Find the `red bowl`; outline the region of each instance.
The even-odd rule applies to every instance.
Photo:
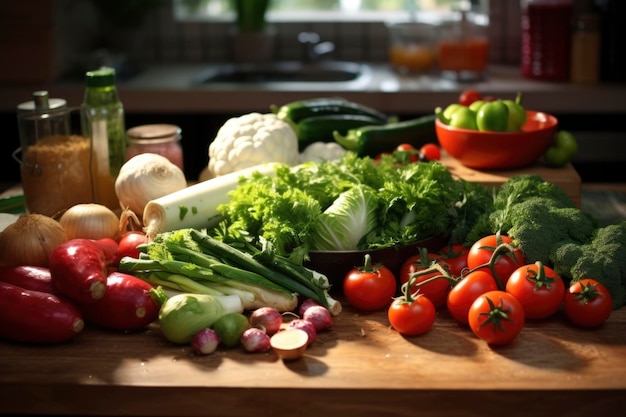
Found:
[[[527,120],[520,132],[489,132],[449,127],[437,119],[435,123],[436,134],[441,147],[450,155],[458,160],[467,167],[479,169],[511,169],[523,167],[531,164],[543,155],[552,142],[558,125],[558,119],[548,113],[526,110]]]

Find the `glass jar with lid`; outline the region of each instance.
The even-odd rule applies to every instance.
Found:
[[[28,212],[54,216],[74,205],[93,201],[93,190],[91,182],[90,154],[91,150],[90,141],[85,137],[71,133],[70,124],[71,111],[67,106],[66,100],[58,98],[49,98],[48,91],[37,91],[32,94],[33,100],[19,104],[17,108],[18,128],[21,146],[13,153],[13,157],[20,163],[20,170],[26,208]]]
[[[126,133],[128,145],[126,152],[126,160],[143,153],[153,153],[161,155],[168,159],[182,170],[184,169],[183,158],[183,151],[180,142],[182,136],[180,127],[172,124],[150,124],[138,126],[128,129]]]

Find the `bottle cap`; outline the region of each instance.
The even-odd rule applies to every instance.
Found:
[[[97,70],[93,71],[88,71],[86,74],[86,81],[87,87],[102,87],[114,85],[115,81],[115,69],[108,67],[102,67]]]

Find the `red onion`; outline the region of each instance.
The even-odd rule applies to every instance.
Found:
[[[212,328],[206,328],[199,331],[192,337],[191,346],[194,353],[204,355],[208,355],[214,352],[217,348],[219,344],[220,340],[218,335]]]
[[[329,310],[322,306],[318,305],[316,306],[312,306],[305,310],[302,318],[312,323],[317,331],[321,331],[332,327],[333,323],[333,319],[331,314]]]
[[[280,328],[284,318],[276,308],[267,306],[268,307],[260,307],[252,312],[249,318],[250,326],[261,329],[270,336],[276,333]]]
[[[313,306],[317,306],[321,305],[312,299],[308,298],[301,303],[301,304],[298,310],[299,315],[302,317],[307,309]]]
[[[315,341],[317,334],[314,324],[307,320],[301,319],[296,319],[289,322],[288,328],[293,328],[302,330],[306,332],[308,336],[308,341],[307,345],[309,345]]]
[[[255,327],[251,327],[244,332],[241,338],[241,342],[244,348],[248,352],[263,352],[268,351],[271,347],[270,342],[270,338],[267,333],[263,330]]]

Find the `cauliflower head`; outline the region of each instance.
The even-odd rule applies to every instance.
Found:
[[[327,143],[323,142],[314,142],[306,147],[300,155],[300,162],[319,162],[329,160],[340,160],[348,151],[336,142],[331,142]]]
[[[282,163],[292,166],[299,163],[298,139],[292,127],[272,113],[265,114],[255,112],[232,118],[226,121],[218,131],[214,140],[209,146],[208,152],[209,160],[208,165],[209,175],[216,177],[264,163],[275,162]]]

